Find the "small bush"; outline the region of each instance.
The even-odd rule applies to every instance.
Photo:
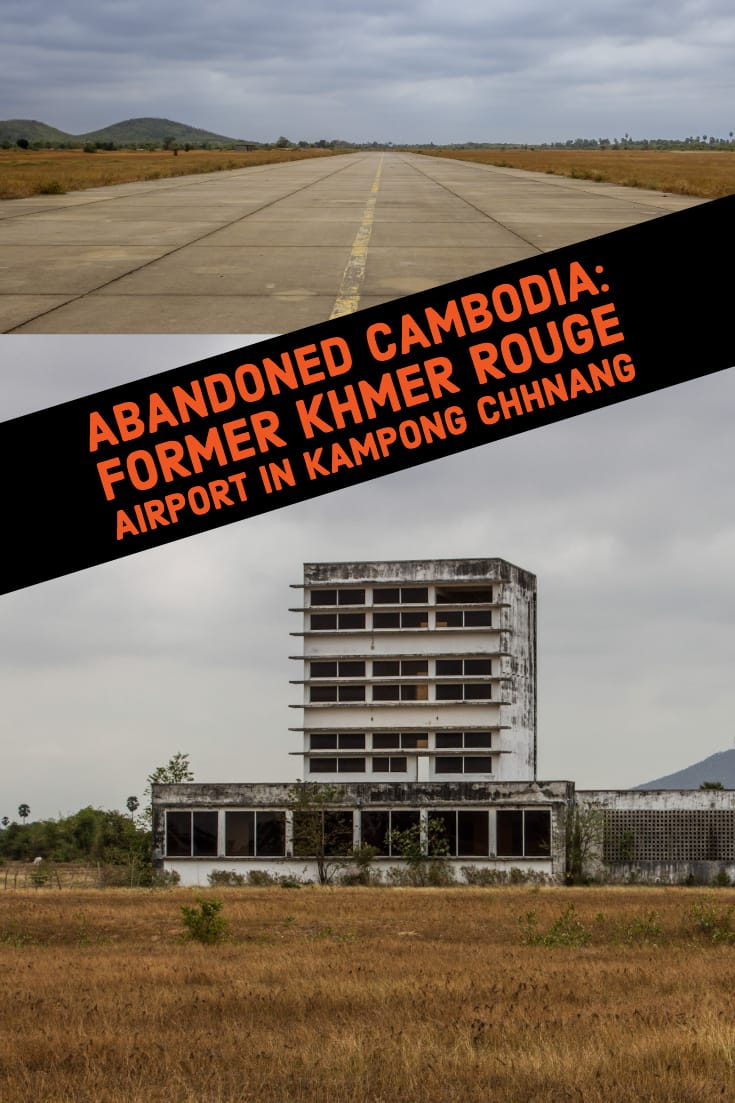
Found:
[[[627,945],[657,945],[662,941],[664,932],[658,915],[653,909],[620,923],[617,928],[617,939]]]
[[[225,886],[230,887],[241,886],[246,883],[246,878],[245,874],[240,874],[233,870],[214,870],[208,874],[208,881],[211,886]]]
[[[735,939],[735,933],[732,929],[733,906],[719,906],[714,904],[710,898],[693,903],[691,909],[691,918],[694,925],[695,933],[703,936],[713,943],[732,943]]]
[[[83,152],[88,154],[97,152],[97,145],[93,142],[86,142],[83,148]]]
[[[536,911],[530,911],[523,917],[519,917],[518,921],[521,931],[522,942],[526,945],[542,945],[550,947],[580,947],[585,946],[591,941],[592,933],[584,924],[577,914],[574,906],[571,902],[552,924],[548,931],[543,933],[538,930]]]
[[[62,194],[66,194],[66,190],[59,180],[54,179],[40,184],[38,190],[38,194],[47,195]]]
[[[188,940],[193,940],[210,945],[219,943],[226,937],[228,926],[226,919],[219,914],[223,906],[222,901],[215,898],[207,899],[197,897],[198,908],[185,905],[181,905],[182,919],[185,930],[183,937]]]
[[[179,885],[181,879],[178,871],[172,870],[155,870],[151,877],[151,887],[162,888],[174,887]]]

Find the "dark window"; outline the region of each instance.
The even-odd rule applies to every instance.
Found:
[[[400,613],[375,612],[373,615],[373,628],[378,629],[396,628],[400,627]]]
[[[374,733],[372,744],[374,749],[398,749],[400,745],[400,736],[396,733]]]
[[[417,612],[402,612],[400,615],[401,628],[424,628],[428,627],[428,615],[427,611]]]
[[[336,734],[328,733],[313,733],[310,738],[310,748],[313,750],[332,750],[337,748],[337,738]]]
[[[437,756],[435,762],[435,773],[492,773],[492,758],[488,756]]]
[[[338,761],[338,771],[345,773],[364,773],[366,769],[365,761],[365,757],[354,757],[352,758],[340,758]]]
[[[192,812],[192,852],[194,856],[217,856],[218,850],[217,843],[218,815],[216,811],[206,812]]]
[[[436,749],[460,748],[463,746],[463,733],[459,732],[443,732],[436,734]]]
[[[415,604],[428,602],[428,587],[402,587],[400,593],[400,599],[402,603],[411,603]]]
[[[435,762],[435,773],[462,773],[462,758],[459,756],[437,756]]]
[[[338,625],[340,630],[361,629],[365,627],[365,613],[340,613],[338,616]]]
[[[345,750],[352,750],[363,749],[365,746],[365,737],[364,733],[346,733],[339,734],[338,741],[339,748]]]
[[[436,659],[436,674],[440,676],[485,675],[490,676],[492,672],[490,659]]]
[[[285,856],[285,811],[257,811],[256,816],[256,856]]]
[[[551,849],[551,819],[549,810],[525,810],[524,816],[525,855],[529,857],[549,857]]]
[[[490,748],[492,745],[492,736],[490,732],[468,732],[464,734],[464,746],[469,749],[478,748]]]
[[[298,857],[306,857],[314,855],[322,849],[322,811],[309,809],[293,811],[293,854]]]
[[[310,664],[310,676],[313,678],[319,678],[326,677],[335,678],[337,675],[337,665],[336,661],[312,661]]]
[[[311,605],[323,606],[337,605],[337,593],[336,589],[316,589],[311,591]]]
[[[428,684],[424,683],[420,684],[415,684],[401,685],[400,690],[400,694],[401,700],[417,701],[420,700],[428,700]]]
[[[400,756],[377,756],[372,759],[372,771],[381,773],[390,772],[405,773],[407,770],[407,761],[406,757]]]
[[[436,700],[463,700],[463,685],[459,683],[438,684],[435,690],[436,696]]]
[[[403,733],[401,736],[401,749],[421,749],[428,748],[428,733]]]
[[[293,830],[294,854],[299,857],[308,857],[322,853],[327,856],[343,856],[351,853],[353,848],[353,812],[346,810],[329,810],[310,809],[294,811]]]
[[[419,824],[420,820],[420,815],[418,811],[391,811],[391,832],[397,831],[403,832]],[[391,853],[395,855],[399,853],[391,844]]]
[[[447,843],[449,856],[454,856],[457,852],[457,842],[456,811],[430,811],[430,820],[437,821],[442,825],[444,837]]]
[[[498,810],[497,815],[497,856],[523,856],[523,813],[519,810]]]
[[[340,606],[349,605],[365,605],[365,589],[341,589],[337,591],[338,603]]]
[[[309,769],[311,773],[337,772],[337,758],[332,758],[312,757],[309,761]]]
[[[340,702],[346,702],[365,701],[366,689],[365,685],[359,684],[343,684],[338,687],[338,698]]]
[[[428,659],[412,659],[410,660],[403,660],[400,664],[400,672],[402,677],[420,676],[424,676],[428,675]]]
[[[166,854],[171,857],[191,855],[191,815],[189,811],[184,812],[168,811],[166,815]]]
[[[399,603],[400,597],[400,593],[399,588],[377,588],[373,590],[373,603],[377,605],[380,604],[395,604]]]
[[[338,690],[336,685],[312,685],[310,688],[310,701],[315,703],[330,702],[337,701],[337,696]]]
[[[465,610],[464,615],[464,625],[466,628],[475,627],[490,627],[492,624],[492,616],[490,610]]]
[[[225,815],[225,855],[230,856],[253,857],[255,853],[255,813],[251,811],[228,811]]]
[[[365,665],[364,661],[359,661],[349,660],[349,661],[339,661],[339,676],[342,678],[363,677],[365,674]]]
[[[463,626],[463,614],[459,611],[437,611],[436,616],[436,628],[448,627],[451,628]]]
[[[312,613],[310,619],[310,626],[312,630],[335,630],[337,627],[337,618],[336,614],[316,614]]]
[[[458,811],[457,818],[458,822],[457,831],[457,855],[462,856],[487,856],[489,851],[488,811]]]
[[[436,683],[436,700],[480,700],[491,699],[491,684]]]
[[[464,673],[467,675],[484,676],[482,675],[490,676],[492,672],[491,663],[490,659],[474,659],[464,659]]]
[[[492,603],[493,597],[492,587],[436,587],[436,604],[461,604],[484,603]]]
[[[400,664],[398,660],[374,660],[373,665],[373,675],[376,677],[391,677],[400,675]]]
[[[351,854],[353,849],[353,813],[345,810],[324,811],[324,853],[328,856],[340,856]]]
[[[363,810],[362,815],[362,844],[374,846],[380,855],[389,855],[388,837],[390,829],[390,816],[388,811],[376,810]]]
[[[228,811],[225,815],[226,855],[236,857],[271,856],[283,856],[285,852],[285,813],[281,811],[269,811]]]
[[[470,756],[464,758],[464,773],[488,773],[492,772],[492,760],[491,756]]]
[[[373,685],[372,694],[373,701],[386,701],[399,700],[400,696],[400,687],[396,684],[383,684],[377,683]]]
[[[463,674],[463,665],[461,659],[436,659],[436,672],[437,676],[454,676]]]
[[[464,684],[464,700],[482,700],[491,698],[491,683],[485,683],[483,684]]]

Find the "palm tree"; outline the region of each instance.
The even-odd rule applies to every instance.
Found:
[[[30,806],[25,803],[21,803],[18,808],[18,813],[24,823],[25,823],[31,812]]]

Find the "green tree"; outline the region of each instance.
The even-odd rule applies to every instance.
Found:
[[[425,831],[420,823],[414,824],[404,830],[395,830],[390,833],[391,851],[406,860],[410,883],[420,886],[445,884],[452,880],[451,868],[448,861],[450,851],[443,820],[429,817]]]
[[[724,790],[724,786],[722,782],[718,781],[703,781],[698,788],[701,790]]]
[[[26,821],[30,815],[31,811],[30,806],[26,803],[21,803],[18,808],[18,814],[25,824]]]
[[[576,805],[567,809],[565,821],[566,847],[566,870],[565,879],[568,884],[582,884],[588,882],[590,875],[590,864],[594,857],[599,853],[603,843],[605,818],[602,810],[594,807],[580,808]]]
[[[19,138],[16,143],[17,147],[24,150],[28,149],[30,144],[28,139],[24,138]]]
[[[194,775],[189,762],[189,753],[176,752],[166,765],[157,767],[147,778],[147,785],[144,791],[144,797],[148,799],[142,815],[143,820],[149,827],[152,822],[152,784],[178,784],[193,781]]]
[[[139,806],[139,801],[137,796],[132,795],[127,798],[126,802],[126,806],[129,812],[132,820],[134,818],[135,813]]]
[[[353,852],[353,812],[334,806],[339,803],[341,792],[338,787],[316,783],[299,782],[290,788],[289,806],[293,813],[293,844],[294,856],[315,859],[320,884],[329,884],[336,874],[349,860]]]

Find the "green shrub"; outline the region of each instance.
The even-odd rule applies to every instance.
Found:
[[[518,918],[523,943],[527,945],[542,945],[550,947],[580,947],[585,946],[591,941],[592,933],[584,924],[577,914],[573,903],[570,903],[551,925],[547,932],[543,933],[538,930],[538,923],[535,911],[530,911],[523,917]]]
[[[711,899],[707,898],[693,903],[691,909],[691,918],[694,925],[695,933],[703,936],[713,943],[730,943],[735,941],[735,933],[732,929],[733,906],[719,906],[714,904]]]
[[[617,939],[627,945],[657,945],[662,941],[664,932],[658,915],[653,909],[620,923],[617,928]]]
[[[162,888],[174,887],[179,885],[181,879],[178,871],[172,870],[155,870],[151,877],[151,887]]]
[[[222,901],[215,898],[206,899],[197,897],[198,908],[185,905],[181,905],[182,919],[185,930],[183,937],[188,940],[193,940],[210,945],[219,943],[226,937],[228,926],[226,919],[220,915],[223,906]]]
[[[246,882],[246,875],[238,873],[233,870],[214,870],[208,874],[208,881],[211,886],[226,886],[231,887],[244,885]]]

